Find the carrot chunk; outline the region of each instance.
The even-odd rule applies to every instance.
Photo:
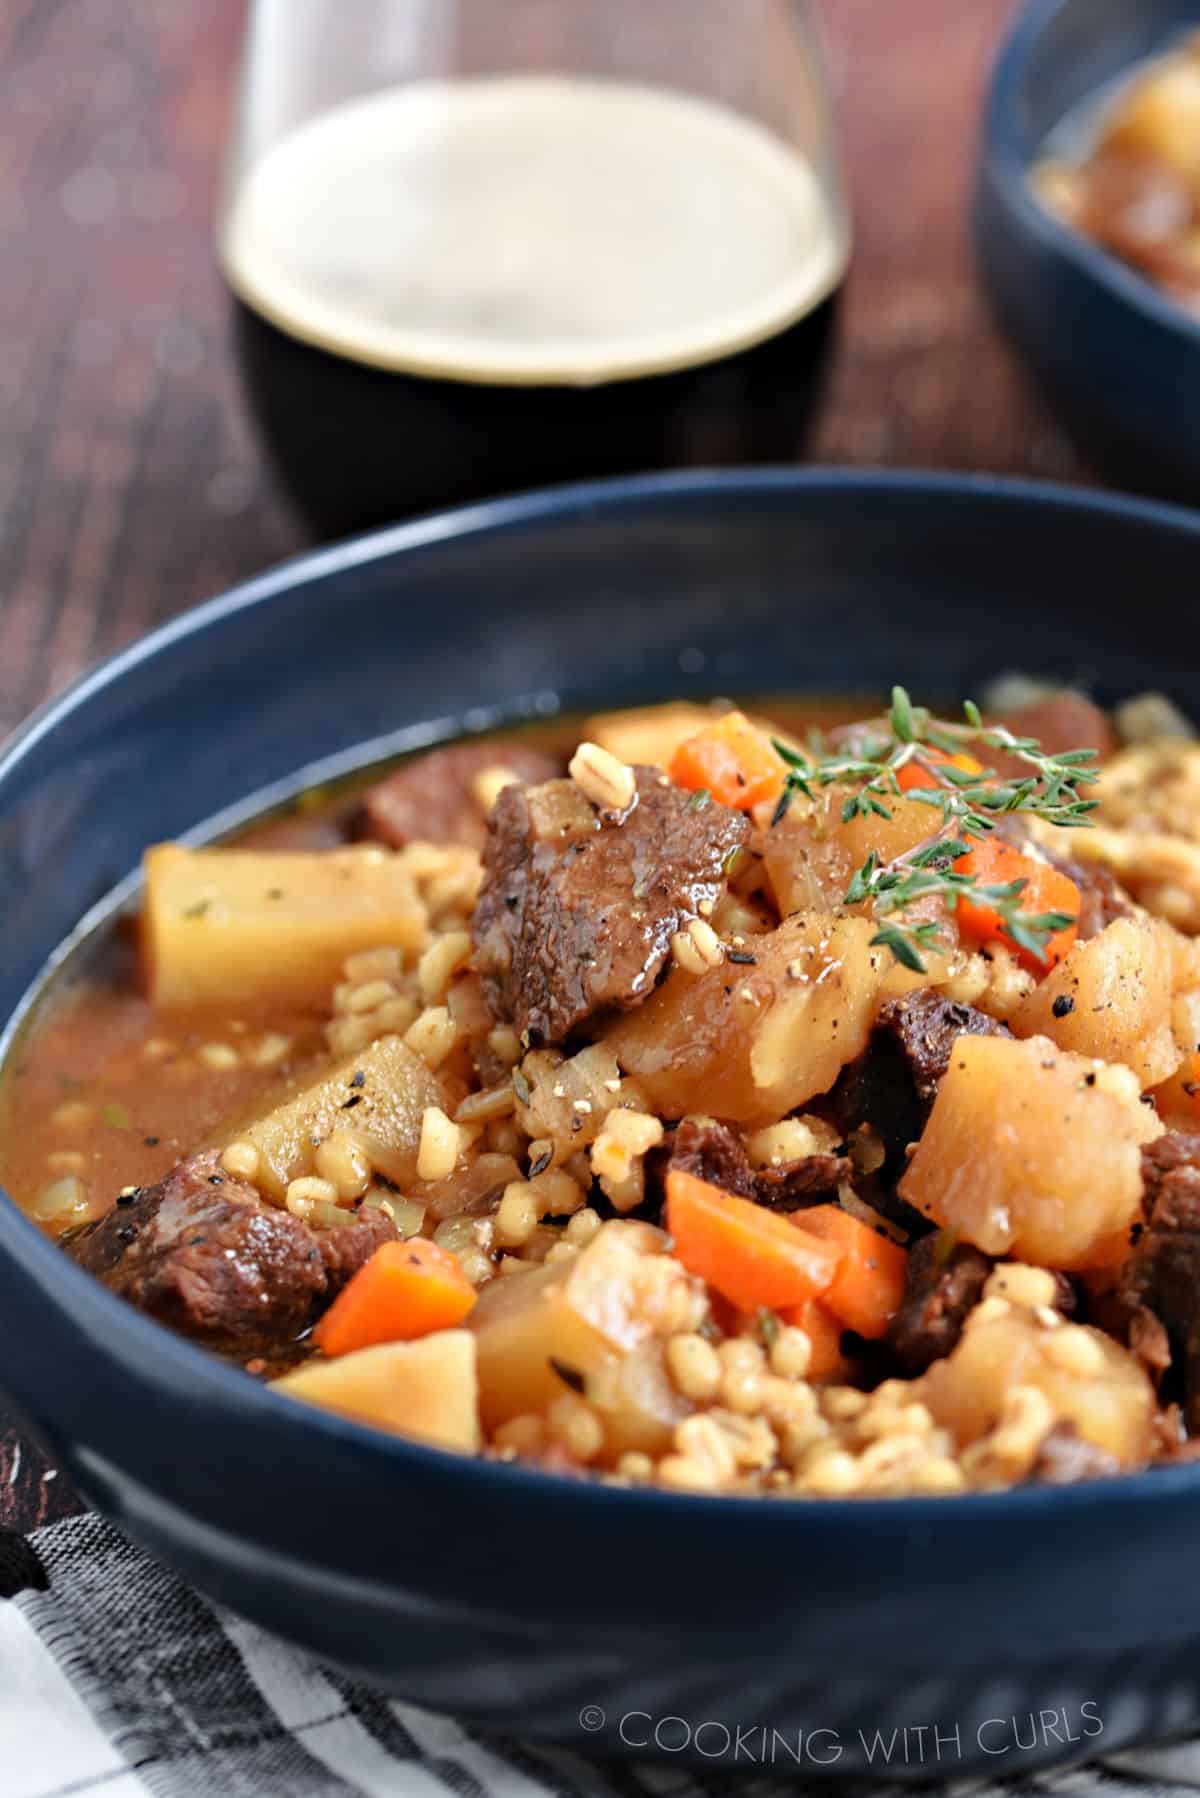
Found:
[[[796,1306],[780,1312],[781,1322],[801,1328],[809,1338],[811,1353],[806,1378],[811,1381],[827,1381],[843,1377],[850,1366],[841,1349],[841,1339],[844,1326],[822,1299],[810,1298]]]
[[[314,1329],[313,1340],[326,1356],[335,1357],[384,1342],[414,1339],[459,1324],[476,1301],[476,1293],[453,1253],[428,1240],[415,1238],[381,1245],[345,1287]]]
[[[966,774],[978,775],[983,772],[982,765],[973,757],[965,753],[949,754],[931,746],[921,748],[922,761],[939,766],[952,766]],[[921,762],[915,760],[905,763],[896,773],[897,783],[903,792],[916,788],[934,788],[939,784],[935,776]]]
[[[1179,1120],[1175,1127],[1185,1124],[1192,1129],[1197,1127],[1194,1120],[1200,1119],[1200,1051],[1185,1054],[1177,1069],[1166,1079],[1151,1089],[1158,1113],[1171,1129],[1173,1120]]]
[[[1186,1079],[1183,1083],[1183,1089],[1193,1111],[1200,1115],[1200,1052],[1193,1052],[1187,1059]]]
[[[667,1175],[667,1228],[674,1241],[674,1254],[684,1265],[744,1312],[797,1304],[829,1289],[844,1255],[840,1245],[804,1236],[790,1221],[746,1199],[732,1195],[682,1170],[674,1169]]]
[[[735,809],[749,810],[761,801],[779,797],[786,766],[769,740],[742,712],[730,711],[684,742],[675,751],[668,770],[672,782],[690,791],[707,790],[718,802]]]
[[[1081,896],[1079,888],[1067,875],[1025,854],[1003,840],[992,838],[978,843],[954,862],[955,871],[974,876],[982,885],[1004,884],[1021,878],[1027,882],[1019,900],[1021,910],[1034,913],[1061,912],[1071,917],[1072,922],[1049,936],[1040,957],[1014,942],[1003,928],[997,911],[985,902],[961,894],[957,902],[958,929],[963,940],[976,943],[1001,942],[1014,951],[1022,965],[1038,975],[1047,972],[1061,961],[1076,940]]]
[[[843,1260],[821,1302],[846,1326],[868,1339],[882,1338],[903,1300],[906,1286],[907,1255],[904,1249],[835,1204],[823,1204],[793,1215],[794,1226],[825,1241],[839,1244],[844,1251]]]

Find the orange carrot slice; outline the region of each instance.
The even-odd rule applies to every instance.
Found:
[[[821,1299],[811,1298],[780,1313],[781,1322],[801,1328],[810,1339],[811,1353],[806,1377],[811,1381],[821,1382],[841,1378],[846,1374],[849,1365],[841,1350],[842,1322]]]
[[[337,1357],[374,1344],[415,1338],[458,1325],[475,1303],[476,1293],[453,1253],[430,1241],[416,1238],[382,1244],[356,1273],[319,1322],[312,1338],[326,1356]]]
[[[782,789],[785,764],[766,736],[744,714],[737,710],[727,713],[681,744],[673,756],[668,771],[673,782],[690,791],[707,790],[715,800],[734,809],[749,810],[761,801],[777,798]]]
[[[1193,1111],[1200,1115],[1200,1052],[1193,1052],[1187,1059],[1187,1067],[1186,1078],[1181,1085]]]
[[[906,1285],[907,1255],[905,1250],[835,1204],[823,1204],[793,1215],[792,1225],[825,1241],[839,1244],[845,1253],[832,1282],[821,1302],[845,1325],[867,1339],[882,1338],[903,1300]]]
[[[1013,950],[1024,967],[1037,974],[1045,973],[1059,963],[1076,940],[1081,896],[1078,886],[1065,874],[1029,856],[1003,840],[992,838],[978,843],[954,862],[955,871],[973,876],[982,884],[1002,884],[1023,878],[1027,883],[1018,903],[1023,911],[1035,913],[1062,912],[1074,920],[1048,937],[1041,957],[1015,943],[1005,932],[995,909],[984,901],[961,895],[956,903],[960,937],[967,942],[982,943],[1000,941]]]
[[[674,1255],[688,1268],[743,1311],[792,1305],[827,1291],[843,1258],[842,1246],[803,1235],[789,1220],[745,1199],[730,1194],[678,1168],[667,1173],[667,1228],[674,1241]]]
[[[982,766],[975,758],[966,753],[950,754],[933,747],[921,747],[921,755],[925,763],[931,763],[937,766],[952,766],[968,774],[978,775],[983,771]],[[935,788],[939,783],[929,769],[916,760],[905,763],[896,773],[897,783],[903,792],[916,788]]]

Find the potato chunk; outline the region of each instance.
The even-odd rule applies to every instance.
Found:
[[[581,740],[595,742],[624,762],[666,768],[680,745],[710,724],[719,713],[712,707],[683,702],[677,702],[598,714],[586,720],[581,730]]]
[[[1150,1382],[1131,1355],[1100,1330],[1066,1323],[1048,1329],[1027,1309],[985,1304],[969,1319],[961,1341],[949,1357],[934,1364],[920,1382],[917,1394],[940,1425],[952,1431],[960,1450],[980,1441],[1003,1422],[1017,1388],[1035,1388],[1050,1403],[1050,1423],[1073,1424],[1080,1437],[1115,1456],[1123,1468],[1132,1468],[1149,1458],[1155,1402]],[[1040,1443],[1036,1433],[1027,1445],[1011,1442],[1015,1464],[1005,1471],[1012,1477],[1021,1477],[1029,1468],[1020,1464],[1022,1446],[1027,1448],[1030,1463]]]
[[[862,917],[812,915],[786,919],[777,930],[752,938],[754,965],[724,962],[700,977],[676,967],[645,1005],[612,1025],[606,1038],[623,1070],[634,1078],[656,1112],[673,1118],[695,1111],[750,1124],[769,1124],[832,1086],[842,1067],[863,1050],[886,982],[888,992],[919,983],[919,977],[903,974],[886,951],[869,947],[877,925]]]
[[[363,1349],[331,1361],[316,1360],[272,1383],[275,1391],[402,1435],[410,1436],[465,1453],[476,1453],[480,1447],[475,1338],[465,1329],[441,1331],[414,1341],[390,1343]]]
[[[290,1181],[310,1171],[316,1147],[336,1128],[361,1141],[373,1166],[401,1186],[415,1178],[423,1110],[442,1103],[443,1093],[435,1074],[396,1036],[386,1036],[334,1067],[319,1080],[252,1123],[228,1132],[226,1141],[249,1139],[260,1152],[256,1184],[267,1195],[281,1202]]]
[[[488,1431],[519,1413],[541,1411],[576,1380],[600,1374],[612,1411],[628,1409],[629,1398],[608,1367],[613,1356],[624,1356],[653,1337],[687,1325],[683,1314],[695,1285],[680,1264],[664,1252],[665,1236],[651,1225],[613,1219],[571,1260],[497,1278],[482,1290],[468,1321],[478,1343],[481,1415]]]
[[[898,1188],[906,1201],[984,1252],[1057,1268],[1078,1269],[1105,1264],[1118,1256],[1141,1199],[1140,1146],[1162,1132],[1161,1121],[1141,1102],[1137,1080],[1128,1069],[1066,1052],[1042,1036],[1023,1041],[992,1036],[960,1036],[912,1161]]]
[[[584,1393],[604,1428],[605,1437],[600,1459],[610,1465],[628,1450],[659,1455],[671,1447],[675,1427],[693,1408],[678,1392],[667,1373],[663,1339],[651,1337],[625,1355],[609,1357],[587,1376]]]
[[[411,877],[397,857],[375,846],[311,853],[208,848],[195,850],[167,843],[146,851],[142,933],[150,996],[160,1008],[247,1007],[275,1002],[296,1006],[328,999],[346,958],[360,950],[385,945],[418,952],[426,939],[426,916]]]
[[[1144,1089],[1167,1079],[1181,1056],[1171,1028],[1173,958],[1168,927],[1150,919],[1119,918],[1090,941],[1076,943],[1060,964],[1039,983],[1010,1016],[1009,1023],[1016,1036],[1049,1036],[1061,1049],[1124,1064],[1132,1069]]]
[[[888,820],[875,815],[843,820],[840,813],[849,789],[835,786],[818,790],[811,802],[796,793],[783,820],[767,829],[764,836],[764,863],[781,915],[806,910],[829,910],[841,906],[853,875],[873,849],[884,864],[933,837],[940,823],[940,812],[928,803],[905,796],[887,799]]]

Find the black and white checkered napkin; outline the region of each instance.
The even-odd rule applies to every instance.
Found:
[[[590,1762],[575,1754],[488,1736],[375,1693],[323,1668],[236,1617],[219,1612],[95,1515],[74,1517],[38,1532],[29,1545],[0,1535],[0,1590],[15,1593],[0,1605],[0,1798],[283,1798],[698,1798],[797,1798],[806,1785],[762,1776],[698,1775],[671,1761],[648,1765]],[[1165,1798],[1200,1787],[1200,1743],[1121,1756],[1118,1761],[1003,1782],[961,1781],[937,1789],[938,1798],[1017,1798],[1029,1792],[1064,1798],[1100,1790],[1106,1798]],[[883,1798],[898,1788],[858,1779],[853,1798]],[[829,1786],[813,1781],[808,1798],[829,1798]]]

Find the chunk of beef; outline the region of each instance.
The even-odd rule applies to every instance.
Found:
[[[924,988],[882,1006],[866,1052],[844,1070],[832,1095],[839,1126],[846,1133],[865,1124],[876,1130],[885,1147],[884,1179],[895,1179],[904,1166],[908,1145],[917,1140],[932,1107],[939,1084],[948,1067],[954,1042],[959,1035],[1011,1035],[1006,1026],[969,1005],[947,999],[932,989]]]
[[[668,1168],[681,1170],[735,1195],[749,1197],[755,1196],[755,1177],[747,1154],[741,1141],[729,1127],[710,1119],[686,1117],[676,1127],[671,1147]]]
[[[638,767],[633,805],[621,815],[597,813],[573,781],[555,781],[536,788],[511,787],[502,793],[489,820],[483,880],[474,919],[475,957],[487,998],[497,1016],[513,1024],[530,1047],[560,1043],[599,1013],[635,1007],[650,994],[668,956],[671,936],[719,892],[727,859],[749,834],[746,817],[713,801],[698,807],[690,795],[665,782],[657,769]]]
[[[882,1006],[876,1028],[890,1033],[903,1052],[912,1079],[923,1122],[932,1108],[939,1086],[949,1066],[955,1041],[961,1035],[1011,1035],[1006,1025],[967,1004],[950,1000],[931,989],[922,989]]]
[[[1130,1343],[1152,1372],[1163,1373],[1164,1349],[1170,1350],[1170,1380],[1182,1402],[1189,1433],[1200,1434],[1200,1136],[1170,1131],[1142,1148],[1144,1224],[1120,1275],[1117,1300],[1128,1309]]]
[[[394,773],[368,790],[363,801],[360,833],[399,849],[413,841],[461,844],[482,850],[486,835],[485,811],[474,795],[473,784],[478,775],[493,768],[510,768],[522,783],[537,785],[561,773],[561,765],[549,756],[521,744],[491,741],[482,743],[462,743],[436,749],[405,763]]]
[[[909,1252],[906,1297],[889,1330],[889,1343],[903,1372],[914,1376],[925,1371],[934,1361],[950,1353],[959,1341],[967,1316],[979,1301],[992,1268],[991,1259],[970,1245],[958,1244],[945,1256],[943,1239],[932,1234],[915,1243]]]
[[[1116,735],[1106,713],[1082,694],[1070,689],[1061,689],[1009,710],[999,720],[1017,736],[1036,739],[1045,752],[1056,755],[1079,749],[1093,749],[1097,765],[1111,757],[1118,747]],[[1028,765],[1006,752],[988,749],[979,753],[979,759],[1001,774],[1022,776],[1030,772]]]
[[[795,1212],[836,1198],[842,1182],[850,1178],[852,1170],[848,1159],[831,1153],[818,1152],[805,1157],[755,1170],[755,1196],[760,1204],[782,1212]]]
[[[754,1169],[739,1138],[727,1126],[710,1119],[690,1117],[682,1119],[674,1131],[664,1172],[679,1168],[734,1195],[750,1198],[776,1211],[793,1212],[836,1197],[841,1182],[849,1176],[849,1162],[839,1155],[819,1153],[776,1165]]]
[[[380,1244],[395,1237],[395,1225],[381,1210],[365,1210],[356,1221],[319,1232],[285,1210],[268,1204],[252,1188],[221,1173],[216,1150],[188,1157],[155,1186],[137,1190],[70,1243],[68,1253],[119,1295],[180,1332],[231,1353],[248,1354],[282,1346],[302,1332]]]
[[[1081,1436],[1074,1423],[1057,1423],[1044,1438],[1037,1452],[1029,1477],[1036,1482],[1058,1485],[1072,1484],[1085,1480],[1112,1476],[1120,1472],[1120,1463],[1115,1456]]]

